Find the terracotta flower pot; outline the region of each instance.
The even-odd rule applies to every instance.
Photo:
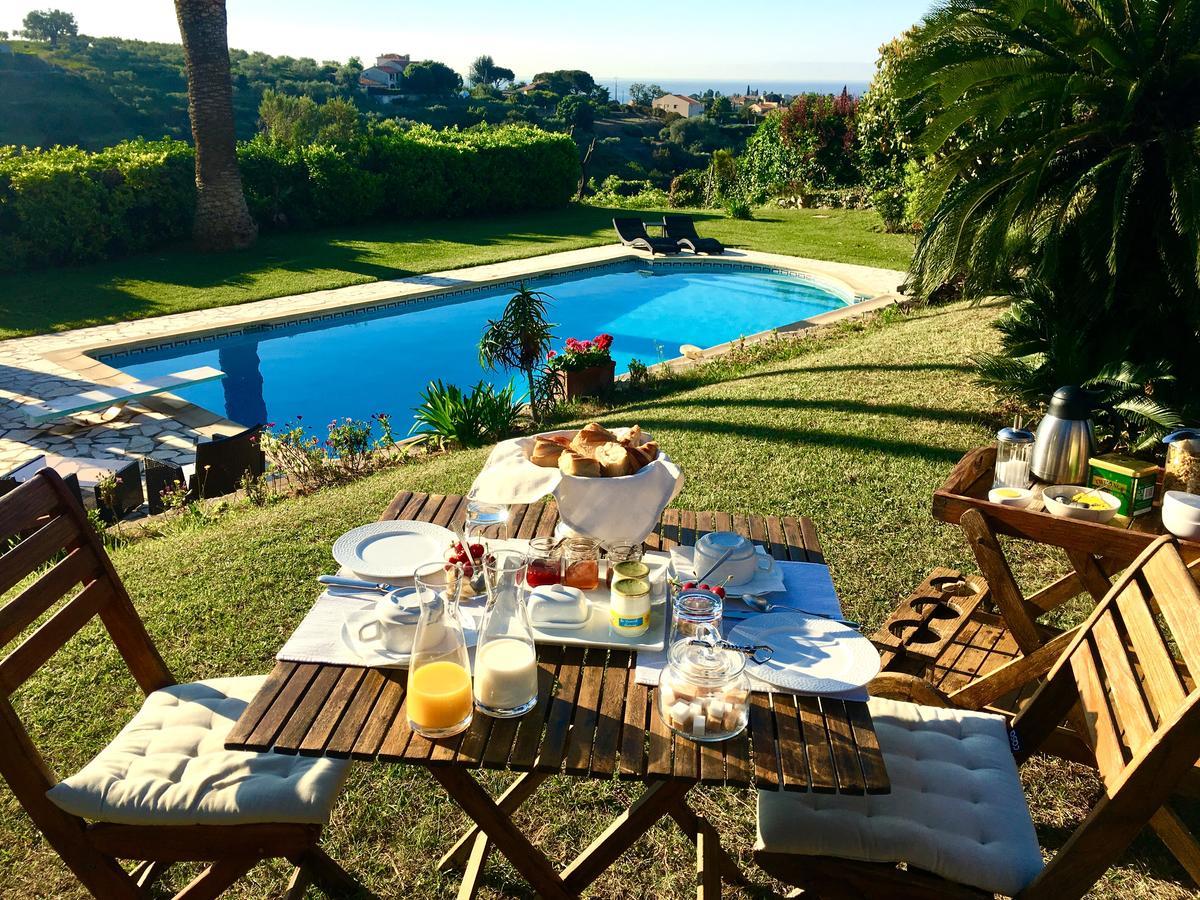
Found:
[[[569,400],[588,396],[597,397],[606,396],[613,388],[615,376],[615,362],[610,359],[606,363],[579,370],[559,370],[557,374],[562,391],[563,399]]]

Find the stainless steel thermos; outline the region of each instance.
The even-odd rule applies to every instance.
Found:
[[[1095,437],[1091,414],[1094,404],[1093,394],[1079,387],[1065,386],[1059,388],[1052,396],[1047,413],[1037,427],[1031,467],[1035,478],[1050,484],[1082,484],[1086,480],[1089,460],[1096,450]]]

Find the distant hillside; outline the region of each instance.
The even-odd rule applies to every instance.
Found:
[[[80,36],[53,50],[47,44],[19,41],[8,42],[13,53],[0,52],[0,145],[50,146],[56,144],[75,144],[95,150],[127,138],[190,137],[181,45]],[[354,96],[358,70],[354,66],[231,50],[236,124],[239,137],[248,138],[255,132],[258,106],[264,89],[271,88],[293,94],[307,94],[320,101],[335,96]]]

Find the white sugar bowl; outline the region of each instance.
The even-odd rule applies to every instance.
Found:
[[[1185,540],[1200,541],[1200,495],[1171,490],[1164,494],[1161,513],[1163,526],[1175,536]]]
[[[731,532],[711,532],[700,537],[695,544],[693,569],[695,576],[710,584],[726,583],[730,586],[740,586],[752,581],[759,572],[770,572],[774,564],[774,558],[764,553],[760,553],[755,544],[738,534]],[[731,551],[729,557],[706,576],[704,575],[727,551]]]

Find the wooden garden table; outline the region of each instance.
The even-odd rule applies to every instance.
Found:
[[[278,662],[227,738],[226,748],[411,764],[426,767],[476,824],[439,862],[440,869],[466,865],[459,897],[472,897],[491,845],[499,849],[542,897],[576,897],[643,833],[669,815],[696,844],[701,896],[719,897],[721,879],[742,880],[734,861],[723,851],[713,828],[690,809],[685,795],[698,784],[851,794],[886,793],[891,788],[866,703],[754,692],[748,732],[723,743],[701,745],[672,734],[657,714],[653,688],[635,682],[636,653],[616,650],[538,645],[539,701],[534,711],[518,719],[500,720],[478,714],[463,735],[432,742],[410,730],[405,711],[406,670]],[[556,774],[603,779],[618,778],[648,783],[641,797],[561,872],[515,825],[510,816],[546,778]],[[765,545],[777,560],[824,562],[811,520],[667,510],[646,548],[664,551],[674,544],[691,544],[710,530],[734,530]],[[452,527],[461,524],[467,506],[464,497],[401,492],[381,519],[415,519]],[[553,503],[511,507],[510,535],[525,539],[551,534],[559,516]],[[470,775],[477,768],[510,770],[521,775],[495,800]]]

